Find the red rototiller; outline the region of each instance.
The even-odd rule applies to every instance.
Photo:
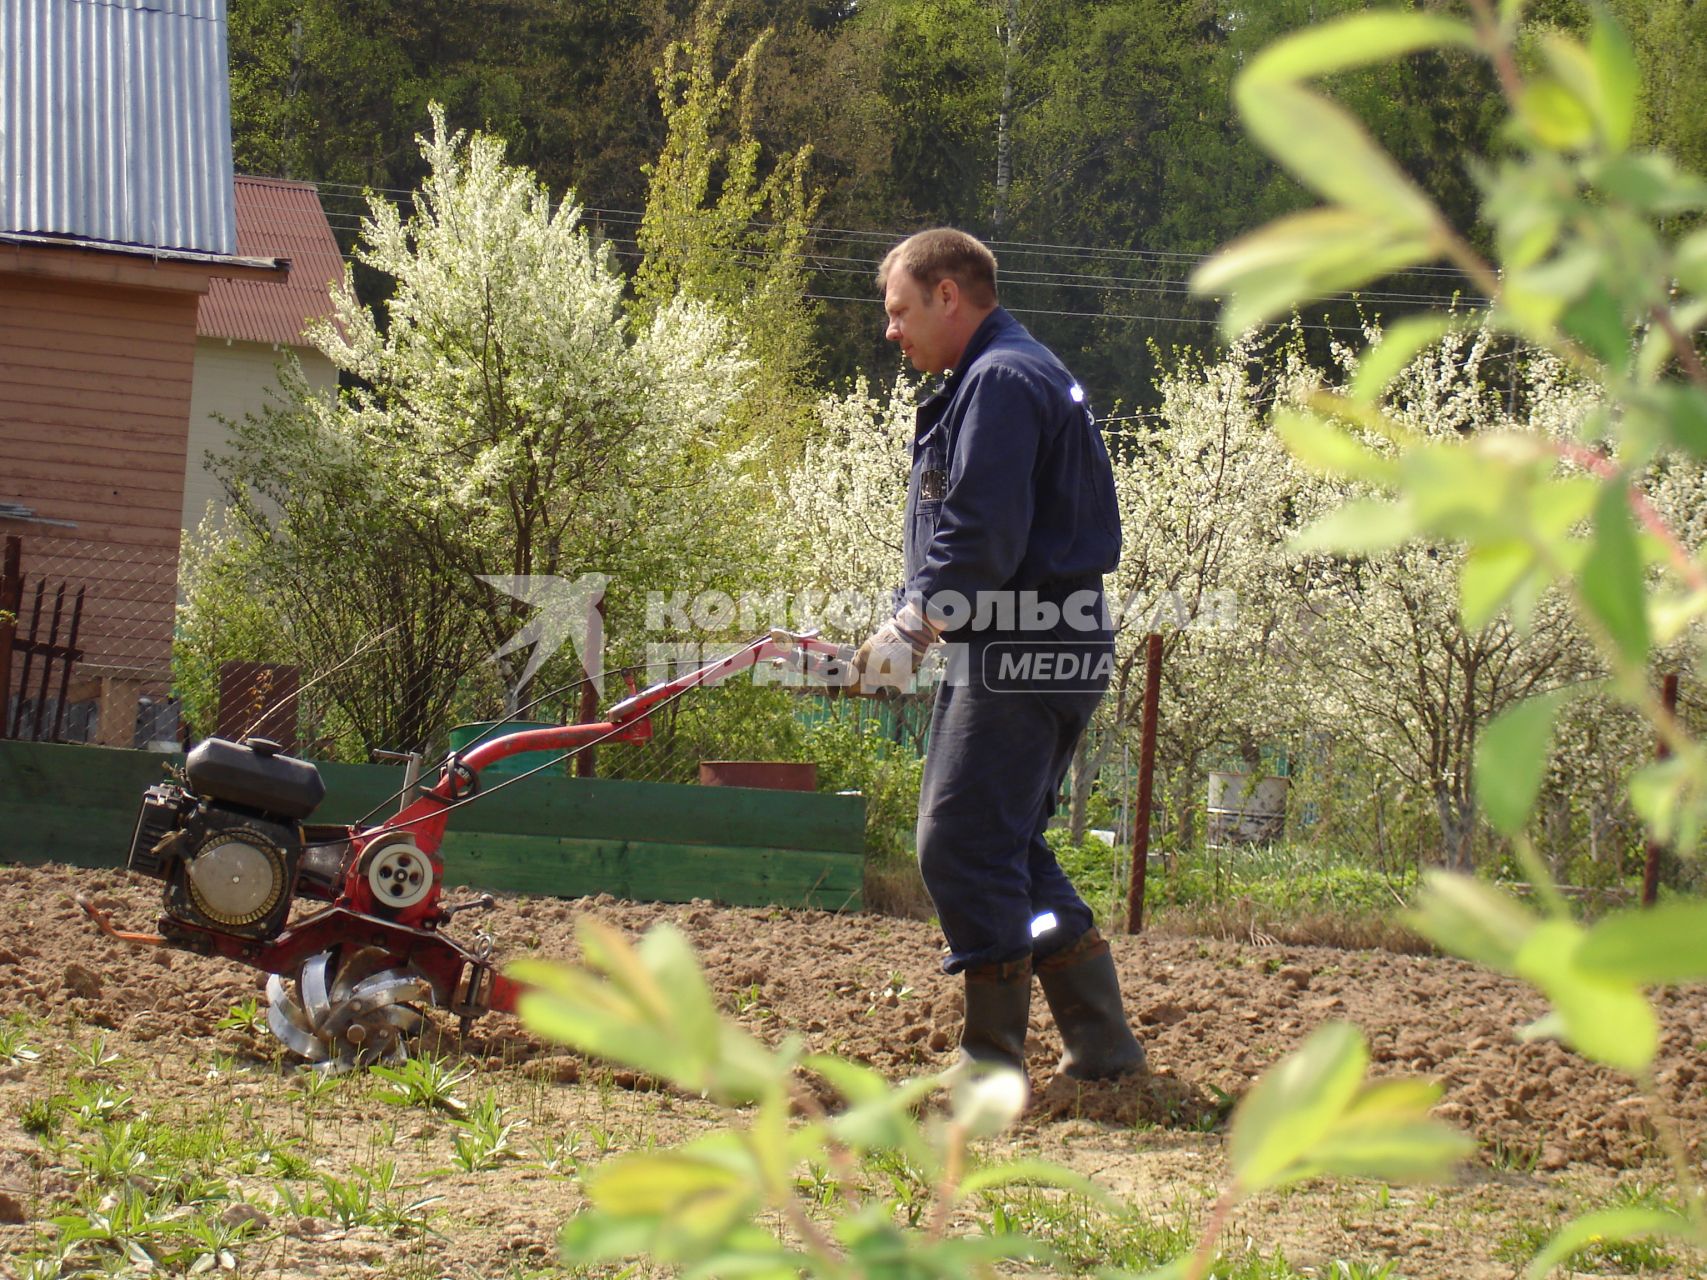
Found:
[[[460,904],[440,900],[444,867],[439,850],[453,812],[499,789],[481,792],[482,771],[521,752],[575,752],[601,742],[640,742],[651,738],[650,714],[685,692],[764,662],[784,664],[834,684],[846,683],[846,651],[815,636],[774,631],[716,662],[635,693],[610,708],[606,721],[516,732],[488,739],[447,757],[437,780],[394,816],[370,827],[305,824],[324,796],[324,783],[313,763],[285,756],[273,741],[206,739],[188,754],[184,784],[160,783],[146,790],[129,851],[128,869],[164,882],[164,910],[157,935],[122,932],[86,900],[79,903],[106,933],[123,941],[227,957],[268,973],[268,1026],[291,1052],[327,1071],[404,1055],[405,1041],[422,1026],[421,1005],[437,1006],[461,1018],[464,1034],[474,1019],[491,1010],[513,1011],[521,988],[498,973],[488,938],[467,946],[443,932],[457,912],[495,905],[488,894]],[[327,906],[291,914],[296,899]]]

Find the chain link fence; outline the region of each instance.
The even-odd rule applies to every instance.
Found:
[[[29,532],[4,538],[5,572],[0,583],[0,623],[10,635],[0,635],[6,704],[0,736],[121,747],[178,747],[180,735],[178,708],[172,689],[172,650],[177,578],[177,546],[117,544]]]

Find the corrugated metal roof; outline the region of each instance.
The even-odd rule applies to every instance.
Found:
[[[225,0],[0,0],[0,230],[57,234],[94,240],[226,254],[236,249]]]
[[[290,259],[289,275],[279,282],[214,279],[198,307],[198,335],[291,345],[300,344],[307,321],[332,314],[329,286],[344,279],[344,263],[313,184],[240,176],[235,179],[237,245],[239,255]]]

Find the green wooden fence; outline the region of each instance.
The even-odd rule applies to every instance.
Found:
[[[569,897],[605,892],[629,900],[678,901],[703,898],[729,904],[854,909],[862,903],[864,803],[861,797],[538,775],[455,812],[443,846],[447,884]],[[24,863],[55,861],[90,867],[123,866],[142,790],[183,757],[87,746],[0,741],[0,861]],[[387,766],[323,764],[328,798],[314,816],[316,822],[355,822],[376,805],[380,814],[393,812],[402,770]]]

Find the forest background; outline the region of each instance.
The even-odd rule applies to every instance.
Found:
[[[1005,303],[1070,363],[1103,413],[1156,403],[1153,350],[1211,345],[1214,302],[1187,296],[1190,265],[1246,229],[1307,203],[1303,189],[1262,154],[1237,123],[1230,88],[1240,66],[1281,33],[1367,7],[1352,0],[1273,0],[1242,6],[1207,0],[776,0],[732,0],[721,51],[727,65],[767,29],[772,33],[750,83],[752,134],[773,157],[811,147],[810,182],[823,192],[809,249],[809,292],[817,306],[816,372],[829,381],[895,367],[881,334],[868,261],[899,234],[933,224],[958,225],[1001,245]],[[353,240],[364,188],[406,195],[426,174],[416,139],[437,100],[453,127],[491,131],[556,194],[570,189],[622,258],[637,263],[636,230],[667,129],[654,75],[671,43],[691,36],[695,6],[686,0],[231,0],[234,153],[240,171],[319,182],[345,244]],[[1430,54],[1338,77],[1332,88],[1459,226],[1475,225],[1476,187],[1458,157],[1487,153],[1499,115],[1496,87],[1485,65]],[[1661,147],[1694,172],[1707,163],[1707,15],[1686,0],[1614,0],[1610,7],[1631,35],[1645,72],[1637,142]],[[1392,278],[1365,303],[1389,314],[1463,288],[1455,272],[1426,270]],[[1525,12],[1530,35],[1586,28],[1590,7],[1581,0],[1541,0]]]

